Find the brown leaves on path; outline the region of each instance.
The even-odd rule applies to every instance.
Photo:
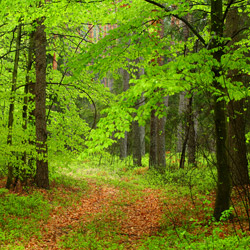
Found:
[[[160,226],[160,221],[162,218],[162,205],[156,192],[150,189],[144,189],[143,192],[145,196],[139,199],[134,203],[124,207],[122,210],[126,215],[124,219],[121,223],[123,232],[128,235],[132,239],[136,239],[140,238],[145,235],[149,236],[156,233]]]
[[[159,193],[151,189],[146,189],[140,192],[144,195],[133,194],[129,191],[107,185],[98,185],[92,181],[88,181],[89,188],[87,192],[82,194],[82,195],[73,205],[66,208],[65,207],[57,206],[52,209],[49,219],[44,225],[40,225],[42,234],[42,238],[40,239],[34,235],[24,249],[37,249],[35,250],[49,249],[54,250],[61,249],[59,243],[61,236],[69,234],[73,230],[77,230],[80,224],[82,228],[89,223],[94,223],[97,217],[97,224],[102,219],[105,224],[108,216],[109,223],[119,226],[119,231],[115,232],[121,236],[120,244],[124,235],[127,239],[127,243],[131,243],[135,240],[137,240],[144,236],[154,235],[159,227],[159,222],[162,217],[162,204],[160,200]],[[65,188],[60,187],[56,195],[65,196]],[[53,197],[49,197],[49,193],[44,195],[53,201]],[[121,214],[121,216],[112,216],[112,214]]]

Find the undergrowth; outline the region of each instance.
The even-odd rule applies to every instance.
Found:
[[[235,211],[243,207],[237,193],[233,192],[233,205],[230,211],[226,211],[220,222],[215,222],[212,217],[215,197],[216,177],[215,167],[204,165],[204,162],[196,167],[188,166],[184,169],[179,169],[177,158],[167,158],[166,174],[163,176],[148,167],[148,156],[143,158],[143,166],[135,167],[131,165],[131,159],[122,161],[115,157],[111,159],[108,155],[85,158],[79,158],[65,165],[61,162],[55,161],[50,167],[51,190],[45,192],[33,189],[20,193],[11,192],[3,188],[0,189],[0,249],[30,249],[26,246],[33,236],[38,242],[43,241],[44,233],[42,227],[53,222],[53,218],[74,218],[66,222],[60,222],[62,226],[54,227],[59,230],[57,242],[58,249],[108,249],[112,250],[119,249],[217,249],[249,249],[250,241],[247,216],[242,212],[239,218]],[[153,226],[147,225],[154,215],[159,216],[151,221],[159,220],[159,224]],[[79,209],[89,209],[86,214]],[[50,230],[55,230],[52,224]],[[229,215],[234,214],[233,218]]]
[[[38,226],[41,221],[46,221],[48,219],[50,208],[48,201],[46,201],[41,193],[37,192],[33,192],[32,194],[24,196],[9,192],[5,189],[1,188],[0,191],[0,246],[7,245],[6,248],[0,248],[3,249],[7,249],[8,245],[9,245],[17,241],[17,239],[24,242],[28,240],[31,236],[35,235],[40,238],[40,231]]]

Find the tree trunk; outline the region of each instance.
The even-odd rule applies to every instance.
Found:
[[[192,105],[190,108],[190,113],[188,115],[189,133],[188,144],[187,142],[188,148],[188,163],[194,166],[196,165],[196,135],[195,128],[194,113]],[[190,97],[193,98],[195,97]]]
[[[146,150],[141,148],[144,146],[143,140],[145,140],[145,137],[141,137],[143,136],[143,131],[141,125],[140,127],[138,121],[133,121],[132,125],[133,131],[133,164],[139,166],[143,165],[142,164],[141,159],[142,161],[142,152]],[[135,67],[135,74],[137,79],[140,79],[141,75],[145,74],[143,73],[145,72],[141,69],[137,67]],[[140,61],[139,57],[136,61],[137,63]],[[142,98],[138,101],[140,102],[143,97],[140,97]],[[139,106],[142,105],[144,104],[140,104]],[[138,109],[138,105],[136,106]]]
[[[152,110],[151,113],[150,134],[150,152],[149,167],[151,167],[157,170],[160,174],[164,175],[166,166],[165,144],[165,133],[166,117],[158,118],[155,114],[156,110]],[[161,26],[160,31],[159,29],[158,33],[161,39],[164,37],[164,24],[163,20],[159,20],[158,22]],[[160,56],[157,60],[157,62],[159,66],[163,66],[164,64],[164,58]],[[165,97],[162,102],[157,103],[158,106],[162,105],[167,106],[166,103],[169,97]],[[156,92],[161,90],[162,89],[157,89]]]
[[[156,118],[157,126],[157,163],[156,167],[159,173],[163,175],[165,173],[166,165],[166,160],[165,151],[166,153],[165,146],[165,133],[166,117],[161,117],[163,118]]]
[[[229,135],[228,141],[229,157],[230,169],[232,177],[232,182],[234,186],[241,185],[250,184],[249,181],[248,163],[247,158],[246,140],[245,135],[245,129],[244,104],[245,100],[243,99],[239,101],[230,101],[228,105],[229,120],[228,129],[228,137]]]
[[[227,143],[226,104],[224,99],[218,99],[221,97],[216,95],[214,98],[214,117],[215,121],[216,141],[216,148],[217,170],[218,176],[217,185],[216,202],[215,200],[214,216],[216,220],[219,220],[223,212],[229,209],[230,205],[231,185],[231,180],[230,176],[228,156],[227,151]],[[222,0],[211,0],[211,33],[217,34],[212,40],[209,49],[217,48],[213,54],[214,59],[220,64],[223,53],[223,46],[220,40],[223,36],[223,31],[224,25],[223,21]],[[223,87],[217,80],[220,75],[221,69],[217,66],[213,66],[214,79],[213,86],[218,90],[223,93],[224,91]]]
[[[229,167],[228,157],[226,144],[227,140],[226,117],[225,111],[226,107],[224,100],[220,101],[215,96],[215,115],[216,140],[216,149],[217,169],[218,177],[217,182],[217,186],[216,201],[214,211],[214,216],[218,221],[224,211],[229,209],[230,203],[231,185],[231,181]]]
[[[187,123],[189,127],[188,130],[189,133],[187,145],[188,147],[188,163],[191,164],[195,166],[196,164],[196,134],[195,129],[194,114],[193,107],[192,103],[193,103],[194,96],[193,96],[189,98],[189,99],[187,111],[188,111],[187,116]]]
[[[22,24],[19,24],[17,29],[16,48],[14,63],[13,75],[12,76],[12,85],[10,101],[9,112],[8,129],[7,144],[11,146],[12,144],[12,140],[14,116],[15,101],[16,87],[17,76],[19,59],[19,54],[21,42],[21,32]],[[8,162],[8,174],[7,179],[6,188],[11,188],[11,185],[14,184],[13,181],[14,173],[13,173],[15,166],[14,168],[12,161]]]
[[[140,127],[138,123],[138,121],[133,121],[133,153],[133,165],[137,166],[141,166],[142,165],[141,160],[142,156],[141,155],[141,144],[140,131]]]
[[[188,163],[191,164],[195,164],[195,156],[196,144],[195,135],[193,113],[193,109],[192,105],[193,101],[193,96],[192,96],[186,100],[184,94],[186,93],[181,93],[180,98],[179,112],[180,114],[184,113],[184,109],[185,111],[185,116],[184,118],[186,122],[185,127],[184,138],[182,146],[180,162],[180,168],[184,168],[186,152],[187,145],[188,147]],[[183,28],[183,34],[184,42],[187,42],[189,37],[189,27],[185,24]],[[189,52],[189,50],[185,44],[184,51],[184,56],[186,56]],[[186,19],[187,20],[191,19],[189,14],[187,14]],[[178,144],[181,144],[180,138],[179,140]],[[182,126],[178,129],[182,130]],[[188,93],[192,95],[192,92]],[[182,125],[182,123],[179,124]]]
[[[125,132],[124,136],[125,137],[120,139],[120,158],[123,159],[127,157],[128,155],[128,132]],[[128,90],[129,88],[129,84],[130,76],[128,72],[125,69],[121,69],[122,76],[123,82],[123,90],[124,92]]]
[[[154,168],[157,164],[157,122],[155,114],[156,111],[154,110],[151,111],[150,128],[150,138],[149,155],[149,166],[150,168]]]
[[[156,169],[160,174],[164,174],[165,172],[166,165],[165,144],[165,133],[166,117],[159,118],[155,116],[156,109],[151,111],[150,130],[150,138],[149,159],[149,167],[152,168]],[[166,97],[164,103],[165,106],[169,105],[168,104],[168,97]],[[160,103],[157,104],[160,105]]]
[[[30,77],[29,76],[32,66],[33,61],[34,45],[34,33],[33,31],[30,35],[29,43],[28,56],[27,62],[26,79],[25,81],[26,83],[24,90],[23,110],[23,124],[22,126],[24,133],[25,134],[29,137],[29,134],[27,133],[28,123],[28,119],[32,119],[30,118],[28,118],[28,107],[29,103],[33,103],[34,101],[34,99],[28,96],[29,93],[34,94],[34,91],[31,91],[31,88],[34,89],[34,86],[31,87]],[[31,169],[32,167],[31,163],[30,165],[31,159],[28,159],[28,153],[25,147],[25,149],[22,156],[22,161],[25,166],[27,164]],[[25,138],[23,144],[24,145],[31,144],[30,138],[29,138]],[[24,178],[28,176],[23,176]],[[22,174],[25,175],[25,174],[26,173]]]
[[[182,121],[186,107],[185,96],[185,92],[181,92],[179,98],[179,108],[178,113],[180,120],[180,121],[177,128],[177,149],[176,147],[177,153],[178,153],[182,152],[183,148],[184,137],[185,131],[184,133],[183,123]]]
[[[120,141],[120,157],[121,159],[125,159],[128,155],[128,132],[125,132],[124,134],[124,138],[121,138]]]
[[[245,127],[246,125],[244,108],[245,104],[245,98],[239,101],[231,100],[227,106],[229,118],[228,131],[229,136],[228,140],[229,160],[230,168],[232,179],[232,183],[234,186],[241,185],[250,184],[249,180],[248,165],[246,144],[245,131]],[[249,23],[249,18],[246,14],[238,13],[238,8],[232,8],[229,12],[226,20],[225,29],[225,34],[227,37],[231,37],[240,29],[244,28],[246,23]],[[235,69],[230,71],[228,76],[232,81],[232,85],[235,82],[240,82],[248,84],[249,80],[249,76],[244,77],[239,71]],[[245,34],[239,34],[236,36],[234,36],[228,45],[230,46],[244,38]],[[236,50],[237,46],[230,49]]]
[[[39,20],[36,29],[34,37],[35,43],[35,51],[36,73],[36,77],[35,94],[36,92],[35,101],[36,101],[35,108],[36,139],[37,157],[36,164],[36,172],[35,181],[37,186],[41,188],[49,189],[48,163],[47,141],[46,115],[46,38],[45,27],[43,24],[43,20]]]
[[[185,157],[187,145],[189,140],[190,136],[191,125],[193,125],[192,114],[192,103],[193,99],[192,97],[188,99],[188,102],[186,108],[185,121],[186,119],[185,131],[185,135],[182,147],[180,162],[180,168],[184,168],[185,161]]]
[[[145,154],[145,128],[144,126],[140,126],[140,138],[141,152],[141,156],[144,156]]]

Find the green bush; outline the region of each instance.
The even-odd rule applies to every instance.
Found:
[[[175,184],[190,187],[195,187],[201,192],[206,192],[211,190],[215,188],[216,186],[216,178],[217,174],[215,169],[203,168],[202,169],[198,168],[187,168],[185,169],[184,169],[167,170],[165,175],[166,183],[171,184]]]

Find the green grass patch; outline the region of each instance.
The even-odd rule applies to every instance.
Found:
[[[48,220],[49,213],[51,208],[48,202],[44,198],[42,194],[38,192],[25,196],[15,194],[4,191],[1,188],[0,203],[0,246],[8,243],[12,243],[18,240],[27,241],[31,236],[35,235],[40,236],[39,222]]]

